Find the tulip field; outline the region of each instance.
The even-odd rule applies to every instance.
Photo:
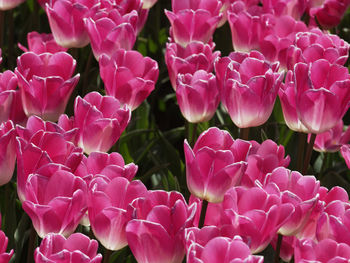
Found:
[[[348,112],[350,105],[350,0],[0,0],[0,263],[271,263],[285,262],[304,263],[350,263],[350,116]]]

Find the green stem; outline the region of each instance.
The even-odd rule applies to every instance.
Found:
[[[305,146],[307,139],[307,134],[299,132],[298,135],[298,142],[297,159],[297,169],[300,173],[302,171],[303,165],[304,156],[305,150]]]
[[[192,133],[191,142],[191,146],[193,147],[195,143],[197,134],[197,128],[198,124],[196,123],[195,122],[192,126]]]
[[[103,263],[108,263],[111,255],[112,253],[112,251],[108,249],[105,249],[105,251],[103,259]]]
[[[316,134],[312,134],[311,137],[310,141],[307,147],[306,156],[305,156],[303,168],[302,173],[303,174],[305,175],[307,173],[308,167],[310,162],[313,149],[314,143],[316,138]]]
[[[208,205],[208,201],[204,200],[202,200],[202,206],[200,218],[198,227],[201,228],[204,226],[205,218]]]
[[[249,134],[250,128],[248,127],[246,128],[241,128],[240,131],[240,138],[243,140],[248,140],[249,138]]]
[[[27,259],[27,263],[34,263],[34,252],[36,245],[36,236],[37,238],[36,232],[33,226],[31,226],[29,238],[28,243]]]
[[[83,84],[81,89],[80,96],[84,96],[86,91],[88,90],[88,85],[89,73],[92,61],[93,55],[92,51],[90,50],[89,56],[87,61],[85,69],[84,74]]]
[[[8,55],[7,53],[8,59],[8,63],[7,64],[10,69],[13,69],[14,67],[14,61],[13,57],[14,49],[14,29],[13,14],[13,10],[9,10],[7,14],[8,16],[9,29],[8,38]]]
[[[275,263],[279,263],[280,261],[280,251],[282,243],[283,237],[281,234],[278,234],[278,238],[276,248],[274,260]]]

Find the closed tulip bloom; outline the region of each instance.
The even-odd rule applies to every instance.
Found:
[[[253,256],[248,245],[244,243],[241,237],[237,236],[231,239],[226,237],[220,236],[220,230],[213,226],[208,226],[201,229],[195,228],[190,228],[186,229],[187,260],[188,263],[220,263],[218,262],[227,263],[233,262],[242,263],[263,263],[263,256]]]
[[[13,123],[9,120],[10,121],[0,123],[0,146],[1,144],[0,151],[0,186],[5,184],[9,182],[12,178],[15,166],[16,156],[16,149],[15,138],[16,134],[15,129]]]
[[[283,73],[277,73],[278,65],[271,65],[263,60],[248,56],[242,61],[236,61],[233,59],[228,66],[226,76],[226,80],[221,91],[222,103],[227,110],[232,120],[239,128],[243,128],[259,126],[266,122],[272,112],[277,94],[283,78]]]
[[[295,64],[299,62],[309,63],[315,61],[319,59],[324,59],[328,60],[331,64],[335,63],[340,65],[344,65],[347,60],[348,56],[349,48],[349,44],[345,41],[340,38],[336,35],[330,34],[317,28],[314,28],[307,32],[301,32],[296,34],[295,39],[293,45],[288,48],[286,62],[287,60],[287,68],[291,70],[293,69]]]
[[[222,5],[221,1],[213,0],[201,0],[197,1],[189,0],[173,0],[172,3],[172,10],[174,13],[178,13],[179,11],[188,9],[194,10],[198,10],[200,9],[209,11],[212,15],[219,15]]]
[[[346,163],[349,169],[350,169],[350,145],[348,144],[344,145],[343,145],[340,150],[341,152],[341,154],[345,160]]]
[[[128,243],[131,250],[136,259],[140,263],[181,263],[185,255],[184,238],[184,234],[185,228],[192,227],[196,210],[196,204],[188,206],[183,196],[179,192],[150,191],[147,197],[135,199],[127,210],[132,214],[132,220],[126,225],[126,234]]]
[[[25,52],[30,52],[30,51],[37,54],[41,54],[46,52],[50,53],[54,53],[62,51],[67,51],[67,48],[61,47],[63,46],[58,45],[54,39],[52,34],[47,34],[43,33],[41,34],[37,32],[34,31],[27,34],[28,49],[20,44],[18,44],[19,48]]]
[[[25,200],[22,205],[25,212],[29,215],[32,220],[33,225],[38,235],[42,238],[49,233],[54,233],[61,234],[67,237],[74,232],[84,214],[87,210],[87,205],[86,201],[87,189],[86,183],[80,178],[67,171],[61,169],[58,165],[56,169],[41,169],[39,174],[31,174],[27,181],[25,191]]]
[[[4,263],[8,263],[12,257],[14,252],[13,248],[10,252],[6,253],[8,243],[8,239],[3,231],[0,231],[0,262]]]
[[[97,1],[95,0],[54,0],[46,3],[46,11],[50,25],[51,30],[56,41],[60,45],[64,47],[69,48],[75,47],[78,48],[86,46],[90,42],[88,34],[85,28],[83,19],[91,16],[96,13],[98,6],[96,5]]]
[[[74,73],[76,62],[68,53],[60,52],[53,54],[49,53],[45,53],[38,55],[29,51],[20,56],[17,60],[17,68],[14,70],[18,78],[18,83],[20,90],[24,110],[27,116],[36,115],[41,117],[46,120],[57,121],[60,115],[64,112],[70,96],[79,79],[80,75],[78,74],[72,78],[72,74]]]
[[[307,7],[307,0],[276,0],[278,1],[272,0],[263,0],[262,2],[263,8],[265,11],[269,13],[273,10],[273,13],[277,16],[287,15],[292,17],[297,20],[300,20],[305,11]]]
[[[185,47],[191,42],[196,41],[200,41],[204,43],[208,43],[211,39],[218,24],[222,18],[222,14],[217,15],[213,15],[211,12],[204,9],[199,9],[195,10],[189,9],[183,9],[175,13],[167,10],[164,11],[169,20],[171,25],[170,32],[171,37],[173,38],[175,42]]]
[[[117,177],[110,179],[100,176],[99,176],[91,181],[89,188],[89,193],[88,214],[92,230],[95,236],[101,243],[106,248],[113,251],[121,249],[127,245],[127,240],[125,230],[126,225],[131,219],[126,210],[128,206],[134,199],[146,196],[147,190],[143,183],[137,180],[130,182],[125,177]]]
[[[138,13],[134,10],[131,12],[123,15],[119,13],[117,9],[113,9],[108,11],[102,10],[93,16],[84,20],[86,28],[90,38],[91,44],[92,49],[96,60],[99,60],[100,54],[104,54],[109,57],[112,57],[115,52],[119,49],[123,49],[128,50],[132,49],[136,40],[136,24],[138,20]]]
[[[34,254],[34,258],[36,263],[74,263],[78,262],[91,263],[100,263],[102,260],[102,255],[97,253],[98,248],[98,244],[96,240],[92,240],[88,237],[80,233],[75,233],[71,235],[67,238],[59,234],[50,233],[43,238],[39,247],[35,250]]]
[[[187,185],[191,193],[196,196],[209,202],[222,202],[225,192],[232,187],[239,184],[247,166],[246,159],[251,145],[249,142],[237,139],[235,141],[228,132],[217,128],[211,128],[201,134],[192,150],[185,139],[184,147],[186,162],[186,173]]]
[[[189,74],[184,74],[186,75],[179,74],[177,78],[177,84],[176,95],[179,106],[182,113],[186,120],[192,123],[196,123],[209,121],[214,115],[220,101],[219,95],[219,91],[217,85],[216,79],[214,75],[203,70],[198,70],[193,75]]]
[[[350,246],[346,244],[342,243],[338,243],[331,239],[326,239],[319,242],[309,239],[304,239],[302,240],[296,240],[296,243],[294,253],[294,258],[295,262],[299,262],[330,263],[344,263],[349,261],[350,255]]]
[[[14,8],[26,0],[0,0],[0,10],[9,10]]]
[[[215,43],[205,44],[199,41],[189,43],[186,47],[182,47],[182,46],[176,43],[167,43],[166,47],[165,56],[165,60],[168,70],[171,83],[174,90],[176,90],[176,79],[178,74],[187,74],[185,73],[193,74],[199,70],[204,70],[208,72],[212,72],[213,70],[214,61],[221,55],[219,51],[212,52],[215,46]]]
[[[78,145],[88,154],[97,151],[107,152],[119,138],[122,133],[125,129],[129,122],[131,117],[131,111],[126,107],[121,107],[120,102],[112,96],[103,96],[96,92],[92,92],[87,94],[84,98],[78,96],[75,101],[74,110],[74,116],[75,126],[79,128]]]
[[[104,55],[101,56],[99,62],[100,70],[100,74],[105,86],[106,92],[107,94],[116,98],[123,104],[125,104],[132,110],[136,109],[149,95],[153,91],[159,75],[159,71],[157,62],[148,57],[144,57],[138,52],[133,50],[127,51],[119,48],[111,58]]]
[[[26,116],[23,109],[20,92],[17,88],[17,77],[12,71],[8,70],[0,74],[0,123],[8,120],[12,120],[16,124],[21,124],[26,121]]]
[[[295,90],[296,92],[295,97],[296,111],[303,125],[307,128],[309,133],[321,133],[334,127],[343,117],[350,105],[350,76],[347,68],[336,64],[330,64],[327,60],[321,59],[309,64],[297,63],[294,69]]]

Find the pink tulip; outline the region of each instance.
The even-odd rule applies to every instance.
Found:
[[[15,140],[16,132],[12,121],[11,120],[4,122],[0,123],[0,146],[1,144],[0,151],[0,186],[8,183],[11,179],[14,171],[16,158],[16,149]]]
[[[225,75],[222,91],[221,90],[222,103],[227,110],[232,120],[238,127],[243,128],[259,126],[266,122],[271,114],[278,91],[283,77],[283,73],[277,73],[278,65],[275,64],[271,65],[263,60],[250,56],[242,54],[231,54],[229,57],[231,60],[224,73],[220,72],[220,77],[219,82]]]
[[[87,191],[86,183],[80,178],[67,171],[63,170],[59,165],[56,169],[41,169],[38,174],[31,174],[27,181],[25,191],[25,200],[22,204],[24,211],[29,215],[32,220],[33,225],[38,235],[42,238],[49,233],[56,233],[68,236],[73,233],[87,209],[86,197]]]
[[[213,15],[211,12],[204,9],[190,10],[192,9],[183,9],[175,13],[167,10],[164,11],[169,20],[171,25],[170,34],[176,43],[184,47],[185,47],[191,42],[196,41],[200,41],[204,43],[208,43],[210,41],[217,26],[222,17],[222,14],[217,15]]]
[[[269,189],[272,194],[275,190],[278,196],[281,192],[281,196],[282,203],[288,203],[294,205],[294,210],[291,214],[289,219],[283,224],[279,230],[279,233],[285,236],[298,236],[299,232],[301,232],[306,225],[314,209],[316,209],[319,198],[318,194],[320,183],[314,176],[303,176],[298,172],[289,170],[283,167],[277,168],[271,173],[266,176],[264,184],[266,189]]]
[[[92,152],[88,157],[84,157],[74,174],[81,177],[86,181],[88,185],[91,180],[98,175],[102,175],[112,180],[117,177],[123,177],[130,181],[133,179],[137,172],[138,166],[132,163],[125,165],[123,157],[119,153],[115,152],[109,154],[101,152]]]
[[[335,63],[340,65],[344,65],[348,57],[349,48],[349,44],[340,38],[336,35],[330,34],[317,28],[313,28],[308,32],[303,32],[297,33],[293,45],[288,48],[287,53],[287,68],[292,70],[297,62],[301,62],[308,63],[313,62],[319,59],[324,59],[328,60],[331,64]]]
[[[349,107],[350,93],[350,76],[347,68],[336,64],[330,64],[327,60],[321,59],[307,65],[303,63],[297,63],[294,69],[295,91],[296,91],[295,98],[296,111],[303,125],[307,128],[309,133],[313,133],[318,134],[330,129],[337,125],[337,124],[344,115]]]
[[[309,14],[311,18],[315,20],[323,27],[327,29],[337,26],[340,22],[350,4],[350,0],[310,0],[309,3]],[[317,23],[314,21],[310,21],[312,22]]]
[[[0,0],[0,10],[9,10],[14,8],[19,5],[26,0]]]
[[[234,187],[226,192],[223,202],[219,204],[215,204],[209,203],[205,221],[205,225],[215,225],[221,228],[221,232],[224,236],[232,238],[236,235],[240,235],[248,246],[253,254],[258,253],[266,248],[271,241],[278,230],[289,217],[294,210],[293,205],[286,203],[282,203],[281,197],[274,194],[270,194],[260,187],[255,186],[250,188],[240,187]]]
[[[27,34],[28,49],[20,44],[18,44],[19,48],[25,52],[29,52],[30,51],[39,55],[46,52],[51,53],[56,53],[62,51],[67,51],[67,48],[62,47],[56,43],[54,39],[52,34],[41,34],[37,32],[34,31]]]
[[[218,16],[220,12],[222,5],[221,1],[213,0],[201,0],[197,1],[189,0],[173,0],[172,3],[172,10],[174,13],[178,13],[182,10],[204,10],[208,11],[214,16]]]
[[[8,120],[12,120],[15,124],[19,124],[25,122],[26,116],[23,110],[20,94],[19,90],[17,90],[17,77],[12,71],[8,70],[0,74],[0,123]]]
[[[96,13],[98,6],[96,0],[52,0],[46,4],[46,11],[50,25],[51,30],[56,41],[60,45],[64,47],[69,48],[75,47],[77,48],[86,46],[90,42],[87,32],[85,28],[83,19],[87,18]]]
[[[201,229],[195,228],[187,228],[186,231],[187,259],[187,263],[216,263],[220,262],[225,263],[235,262],[240,263],[263,263],[263,256],[253,256],[247,244],[243,242],[241,237],[236,236],[232,239],[225,237],[219,236],[220,231],[217,227],[209,226]]]
[[[272,172],[275,168],[280,167],[287,167],[290,162],[290,157],[288,156],[285,157],[285,150],[283,145],[277,145],[274,141],[270,140],[264,140],[261,145],[255,141],[249,141],[252,145],[247,160],[247,168],[244,175],[242,179],[241,185],[245,186],[250,187],[254,186],[256,180],[263,184],[265,180],[266,175]]]
[[[220,101],[219,95],[219,91],[217,86],[216,79],[214,75],[203,70],[199,70],[192,75],[188,73],[184,75],[179,74],[177,78],[177,84],[176,95],[179,106],[182,114],[188,122],[194,123],[205,122],[210,120],[214,115]]]
[[[192,194],[209,202],[217,203],[223,200],[225,192],[233,186],[239,184],[246,168],[246,160],[251,144],[248,142],[240,140],[234,140],[228,132],[217,128],[211,128],[201,134],[192,150],[185,139],[184,147],[186,162],[186,170],[187,186]]]
[[[185,228],[192,227],[196,208],[195,204],[188,206],[183,196],[179,192],[150,191],[146,198],[139,198],[134,200],[129,208],[133,218],[126,226],[126,234],[128,243],[131,250],[136,259],[140,263],[181,263],[185,255],[184,240],[184,232]]]
[[[98,151],[107,152],[119,138],[122,133],[125,129],[129,122],[131,117],[131,111],[126,107],[121,107],[120,102],[112,96],[103,96],[96,92],[92,92],[87,94],[83,99],[79,96],[75,99],[74,112],[74,116],[75,126],[79,128],[79,134],[78,145],[83,148],[85,153],[90,154],[91,152]]]
[[[17,126],[17,134],[18,134],[16,147],[17,159],[17,188],[19,197],[21,201],[25,200],[24,191],[29,174],[34,173],[42,168],[47,169],[53,163],[62,165],[67,170],[74,173],[81,161],[83,154],[82,149],[77,147],[71,142],[69,140],[74,138],[78,130],[65,131],[54,123],[42,121],[39,117],[32,116],[28,120],[26,128]]]
[[[9,252],[8,253],[6,252],[8,243],[8,239],[3,231],[0,231],[0,262],[3,263],[7,263],[9,262],[13,255],[14,251],[13,249]]]
[[[69,236],[67,239],[63,236],[59,234],[50,233],[44,237],[39,247],[35,250],[34,254],[34,258],[36,263],[75,263],[79,262],[90,263],[100,263],[102,260],[102,255],[97,253],[98,248],[98,244],[96,240],[92,240],[88,237],[80,233],[75,233]]]
[[[335,241],[330,239],[326,239],[319,242],[318,243],[312,240],[308,239],[298,240],[297,239],[294,254],[294,258],[295,262],[299,262],[330,263],[337,263],[348,262],[350,255],[350,246],[343,243],[338,243]]]
[[[268,31],[271,30],[272,25],[270,23],[271,16],[257,12],[251,12],[247,7],[243,1],[235,1],[230,7],[227,12],[227,16],[231,31],[232,41],[235,52],[236,51],[248,52],[254,49],[259,49],[259,42]]]
[[[17,68],[14,70],[17,76],[24,110],[27,116],[36,115],[41,117],[46,120],[57,121],[60,115],[64,112],[70,96],[79,79],[80,75],[78,74],[72,78],[71,77],[75,70],[76,62],[68,53],[60,52],[53,54],[49,53],[45,53],[38,55],[29,51],[20,56],[17,60]]]
[[[263,9],[267,12],[271,12],[273,9],[273,13],[277,16],[287,15],[292,17],[297,20],[300,20],[306,9],[307,8],[308,0],[276,0],[278,1],[270,0],[264,0],[262,1]]]
[[[135,181],[129,182],[126,178],[120,177],[116,177],[110,180],[105,177],[97,177],[90,182],[89,193],[88,214],[92,230],[95,236],[101,243],[105,247],[110,250],[119,250],[127,245],[127,240],[125,230],[126,225],[129,221],[131,219],[126,210],[128,205],[135,199],[141,197],[145,197],[148,191],[141,181]]]
[[[138,51],[128,51],[120,49],[119,48],[111,58],[103,55],[101,56],[99,61],[100,69],[100,74],[103,81],[104,82],[107,95],[113,96],[119,100],[123,104],[125,104],[132,110],[136,109],[148,96],[154,88],[159,75],[159,71],[157,62],[148,57],[143,57]]]
[[[174,90],[176,90],[176,79],[178,74],[187,74],[185,73],[193,74],[199,70],[204,70],[208,72],[212,72],[213,70],[214,61],[220,56],[220,52],[218,51],[213,52],[215,45],[212,41],[210,44],[204,44],[201,42],[191,42],[185,47],[175,43],[167,43],[166,47],[165,56],[165,60],[168,70],[171,83]]]
[[[104,54],[109,57],[112,57],[115,52],[119,49],[131,50],[136,40],[136,33],[135,31],[138,18],[137,12],[134,10],[131,12],[123,15],[115,9],[107,11],[103,9],[92,17],[84,19],[85,25],[90,38],[91,44],[92,49],[96,60],[99,60],[100,55]]]
[[[283,261],[288,262],[290,262],[294,255],[294,247],[295,241],[297,238],[293,236],[283,236],[283,237],[280,249],[280,257]],[[275,236],[271,243],[272,247],[276,250],[276,248],[278,240],[278,235],[275,235]]]
[[[309,31],[305,23],[301,21],[296,20],[286,14],[285,16],[277,17],[270,19],[269,23],[273,25],[270,31],[262,37],[259,42],[259,46],[262,53],[268,61],[280,61],[281,67],[286,68],[287,60],[287,51],[289,47],[294,43],[295,37],[298,32],[302,32]]]
[[[319,134],[317,134],[314,144],[314,150],[321,152],[335,152],[339,151],[342,145],[350,142],[350,130],[346,128],[346,131],[343,130],[344,126],[342,120],[340,120],[337,125],[333,128],[329,130]],[[310,139],[310,134],[309,137]]]
[[[350,169],[350,146],[348,143],[347,145],[343,145],[340,150],[341,152],[341,154],[345,160],[346,163],[349,169]]]

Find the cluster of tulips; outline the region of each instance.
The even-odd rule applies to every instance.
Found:
[[[132,115],[155,88],[160,73],[158,62],[133,49],[147,20],[150,8],[159,2],[148,0],[37,0],[45,11],[52,34],[33,32],[27,34],[27,47],[17,44],[24,53],[17,58],[17,67],[0,73],[0,186],[15,184],[21,209],[30,217],[33,228],[40,239],[40,244],[30,256],[38,263],[51,262],[102,262],[101,250],[105,248],[104,262],[108,262],[113,251],[119,251],[128,246],[136,261],[142,263],[182,263],[185,257],[188,263],[243,262],[264,262],[263,253],[272,246],[276,252],[275,261],[338,263],[350,261],[350,206],[348,193],[340,186],[329,188],[321,185],[319,178],[309,175],[312,149],[321,152],[340,152],[350,169],[350,131],[344,128],[343,119],[350,105],[350,75],[346,65],[350,44],[326,30],[338,25],[350,4],[350,0],[171,0],[172,11],[164,10],[171,26],[164,53],[169,82],[175,92],[179,108],[193,134],[184,140],[183,149],[187,187],[190,197],[180,191],[153,190],[148,181],[137,180],[138,164],[125,162],[118,150],[118,141],[133,120]],[[286,126],[291,130],[308,136],[308,149],[298,148],[298,171],[288,169],[291,160],[284,147],[269,139],[262,141],[249,140],[249,129],[266,124],[274,109],[278,95]],[[67,49],[86,47],[89,43],[98,65],[100,77],[104,85],[104,95],[96,90],[75,98],[73,116],[67,116],[67,105],[80,78],[75,72],[77,62]],[[229,132],[221,127],[209,127],[196,138],[197,124],[210,122],[217,112],[226,112],[241,134],[241,139],[234,139]],[[234,52],[222,57],[213,40],[214,31],[227,22],[230,28]],[[12,262],[19,256],[13,248],[8,248],[8,238],[0,229],[0,263]],[[0,10],[10,10],[25,0],[0,0]]]

